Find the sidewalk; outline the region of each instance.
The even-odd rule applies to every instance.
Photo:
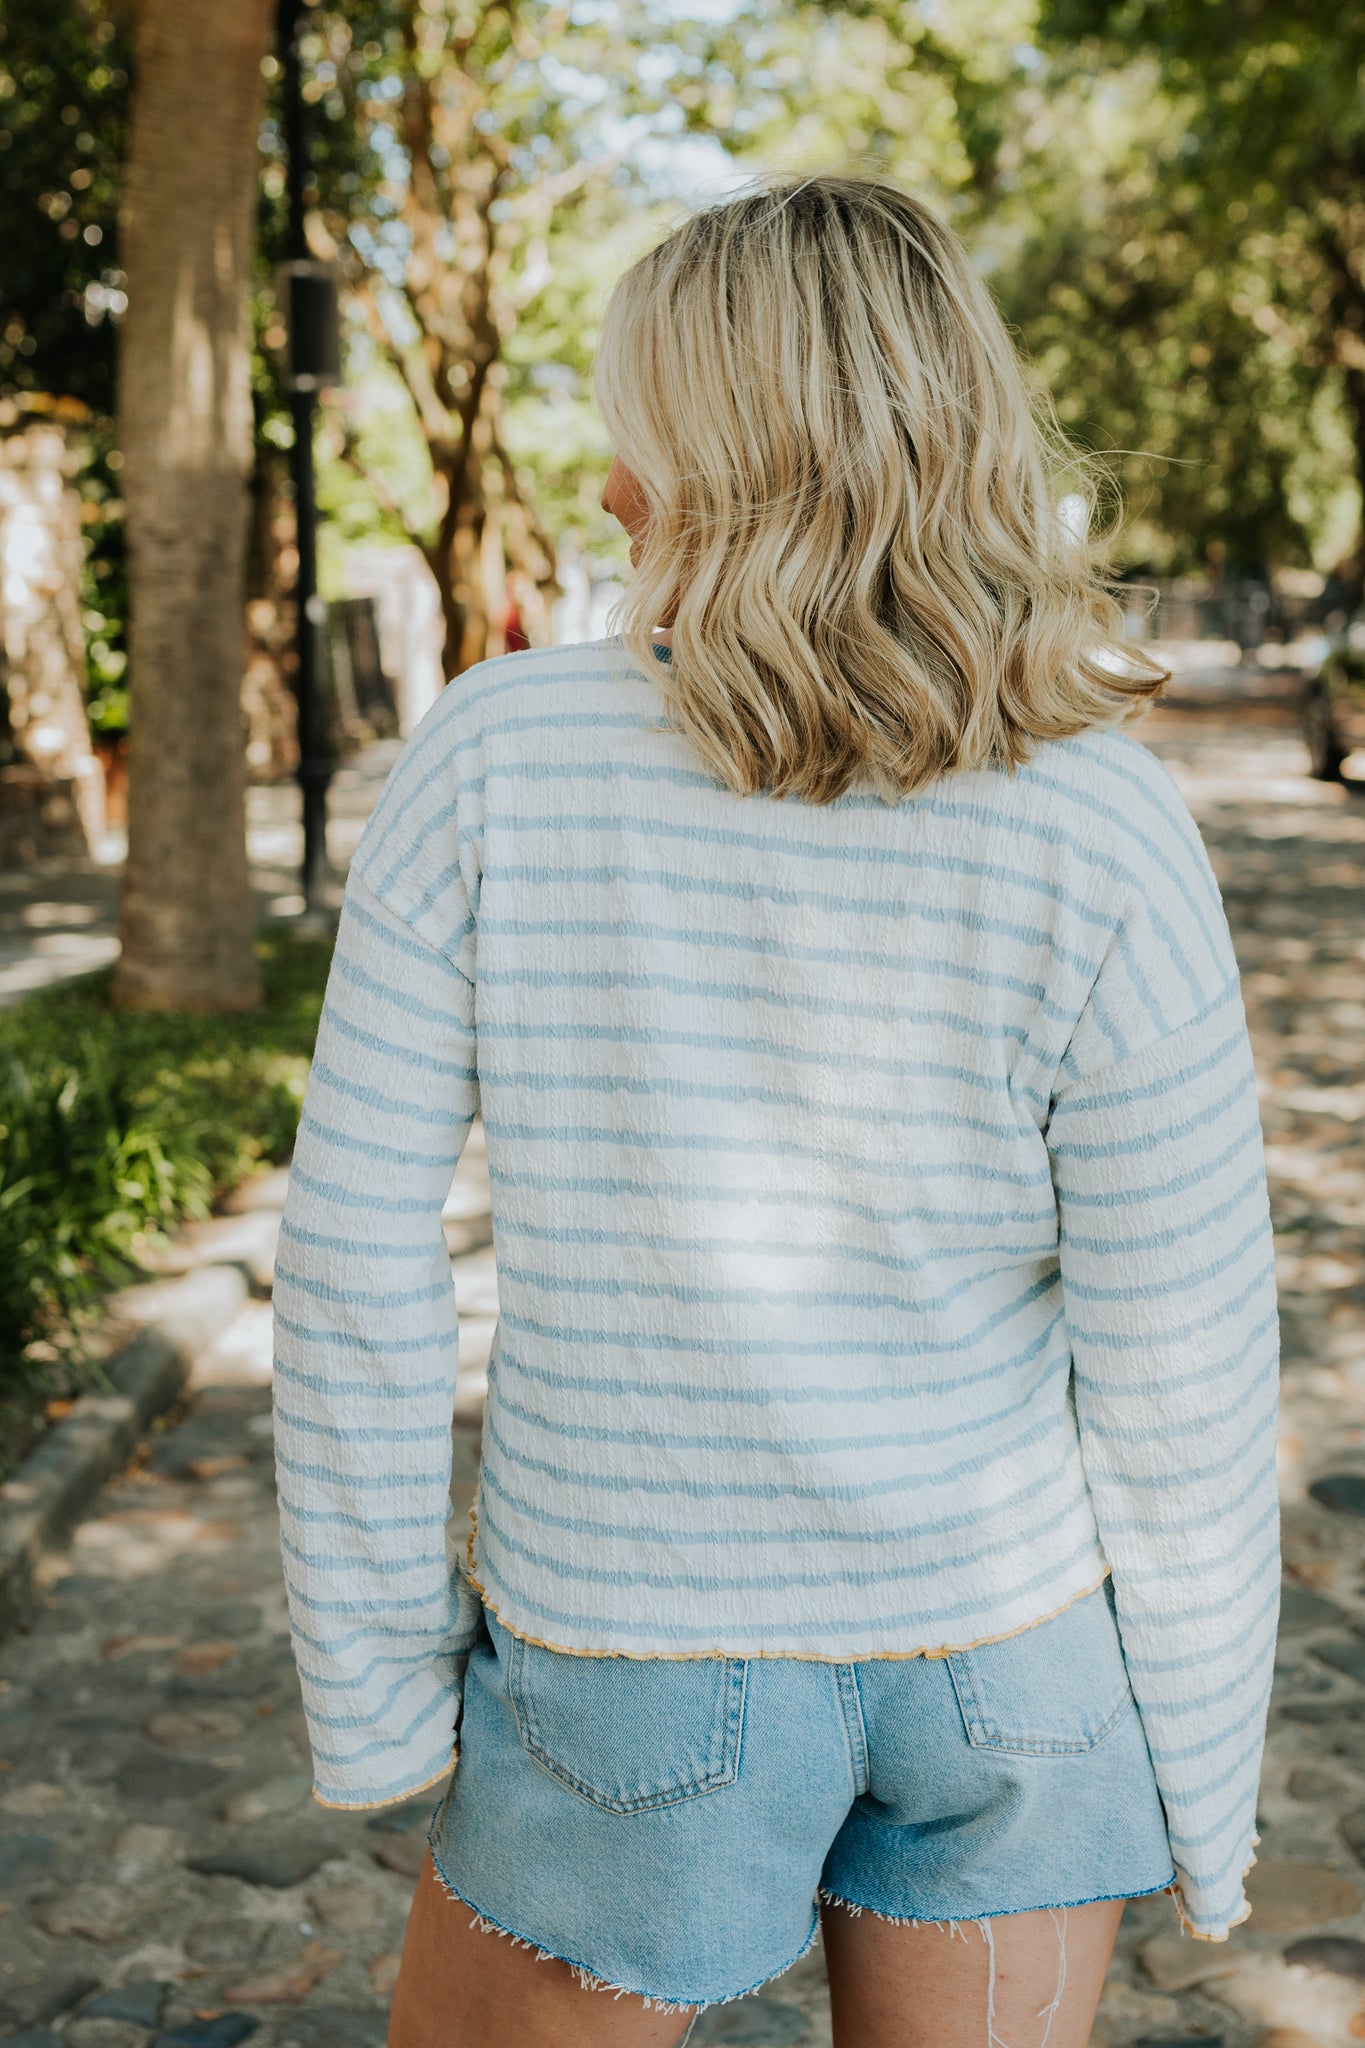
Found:
[[[270,1307],[250,1300],[200,1363],[185,1408],[99,1496],[66,1558],[53,1560],[32,1629],[0,1650],[0,1997],[18,2048],[381,2048],[397,1949],[432,1798],[366,1818],[325,1811],[308,1800],[307,1750],[285,1623],[270,1469]],[[1141,730],[1174,771],[1204,830],[1227,897],[1257,1050],[1277,1226],[1285,1337],[1285,1418],[1281,1453],[1287,1587],[1250,1923],[1219,1947],[1182,1940],[1166,1899],[1129,1907],[1091,2048],[1357,2048],[1365,2033],[1365,1590],[1361,1576],[1365,1480],[1365,1090],[1357,1057],[1365,1005],[1365,801],[1310,780],[1292,714],[1281,705],[1156,712]],[[476,1132],[445,1215],[461,1316],[461,1381],[454,1421],[456,1499],[470,1496],[496,1301],[486,1174]],[[690,2048],[831,2048],[819,1951],[759,1995],[706,2015]],[[284,1176],[269,1175],[183,1243],[183,1261],[222,1256],[234,1230],[266,1265]]]
[[[48,861],[30,869],[0,871],[0,1007],[33,990],[104,966],[116,959],[118,894],[126,841],[122,832],[110,832],[95,858],[79,861]],[[303,910],[297,879],[303,853],[299,790],[293,782],[249,788],[247,796],[247,844],[259,914],[263,920],[293,917]],[[393,738],[372,743],[335,774],[329,795],[328,851],[337,880],[337,900],[350,857],[402,742]]]

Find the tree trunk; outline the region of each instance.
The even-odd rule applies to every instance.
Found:
[[[249,292],[263,61],[270,43],[272,0],[138,0],[134,103],[122,238],[129,304],[121,342],[119,398],[124,492],[132,582],[129,850],[120,919],[122,955],[114,993],[121,1005],[142,1009],[241,1010],[260,1000],[253,946],[254,913],[245,850],[244,739],[240,704],[248,477],[252,460]]]

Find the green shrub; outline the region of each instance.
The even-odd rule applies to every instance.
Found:
[[[28,1386],[48,1393],[79,1379],[82,1367],[81,1325],[102,1289],[136,1273],[140,1251],[185,1218],[206,1213],[214,1197],[262,1163],[286,1157],[293,1139],[330,959],[329,943],[273,931],[258,943],[266,998],[261,1010],[246,1015],[128,1014],[110,1009],[108,973],[44,992],[0,1014],[0,1396]]]

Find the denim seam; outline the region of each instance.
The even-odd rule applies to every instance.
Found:
[[[855,1800],[867,1792],[870,1786],[870,1758],[856,1665],[852,1663],[842,1663],[835,1667],[835,1677],[849,1753]]]
[[[702,2012],[715,2005],[729,2005],[759,1992],[805,1957],[814,1945],[819,1929],[819,1914],[813,1909],[810,1930],[804,1942],[790,1958],[743,1989],[714,1999],[663,1996],[634,1985],[614,1984],[574,1958],[562,1956],[493,1919],[455,1887],[444,1870],[435,1846],[435,1822],[428,1837],[433,1869],[441,1887],[450,1899],[469,1909],[481,1931],[496,1934],[534,1952],[538,1960],[562,1961],[573,1971],[583,1988],[611,1993],[614,1997],[633,1996],[642,1999],[645,2009],[668,2013]]]

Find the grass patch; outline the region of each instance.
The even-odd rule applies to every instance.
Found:
[[[93,1372],[82,1338],[102,1291],[137,1274],[140,1253],[184,1219],[207,1213],[215,1198],[258,1166],[285,1158],[292,1144],[325,987],[332,943],[275,929],[257,940],[265,997],[262,1009],[246,1015],[128,1014],[109,1007],[110,972],[34,995],[0,1014],[0,1426],[10,1438],[12,1418],[74,1391]]]

